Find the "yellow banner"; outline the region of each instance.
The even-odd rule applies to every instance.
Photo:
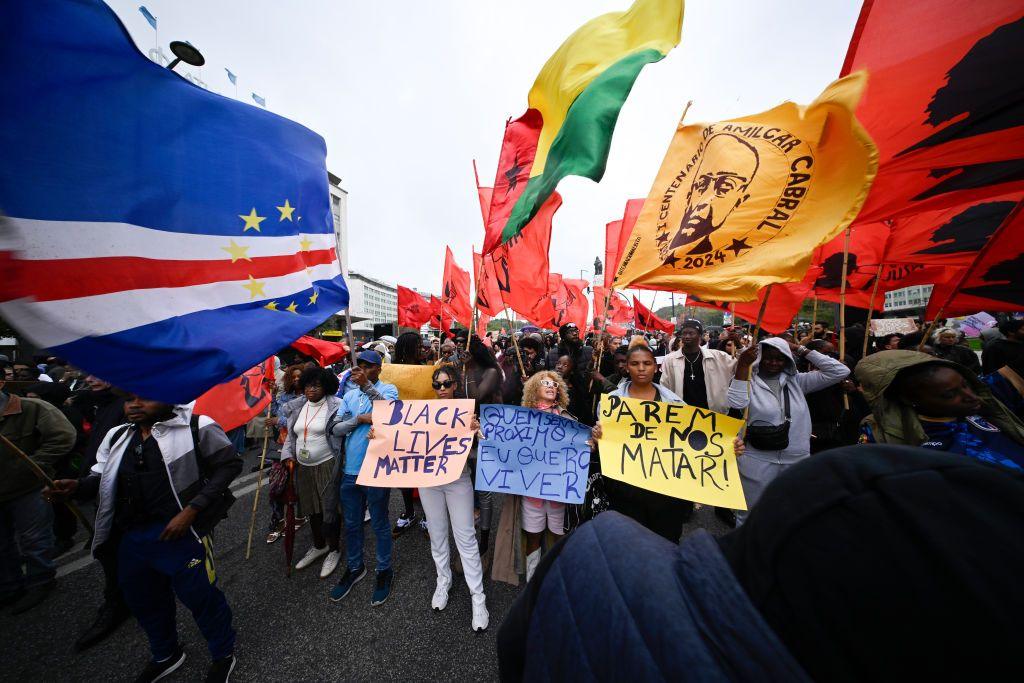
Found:
[[[394,384],[398,390],[399,398],[405,400],[432,399],[436,398],[436,394],[431,387],[432,375],[435,369],[434,365],[407,365],[384,363],[379,379],[387,383]]]
[[[744,422],[712,411],[679,404],[606,396],[601,399],[599,418],[603,433],[599,443],[601,470],[603,475],[641,488],[674,497],[710,505],[739,510],[747,509],[732,443]]]
[[[657,288],[678,289],[703,299],[725,301],[752,301],[767,284],[802,280],[808,268],[814,249],[843,231],[859,213],[877,170],[878,152],[853,114],[866,82],[866,75],[861,71],[834,82],[808,107],[787,102],[764,113],[731,121],[679,126],[627,244],[614,282],[617,289],[641,284]]]

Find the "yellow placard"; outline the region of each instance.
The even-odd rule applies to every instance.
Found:
[[[431,387],[432,377],[435,367],[431,365],[408,365],[385,363],[382,367],[379,379],[384,382],[394,384],[397,388],[400,398],[404,400],[419,400],[436,398],[436,394]]]
[[[743,422],[712,411],[676,403],[667,403],[604,395],[601,400],[599,416],[602,432],[599,446],[602,475],[648,490],[695,502],[738,510],[747,509],[736,461],[733,444]]]

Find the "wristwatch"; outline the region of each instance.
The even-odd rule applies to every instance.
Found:
[[[797,353],[801,358],[807,355],[811,351],[806,346],[800,345],[797,348]]]

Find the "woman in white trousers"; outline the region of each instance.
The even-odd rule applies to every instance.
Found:
[[[434,610],[445,610],[452,581],[449,545],[449,525],[461,558],[465,579],[472,597],[472,630],[481,631],[488,627],[489,619],[483,585],[483,569],[474,524],[474,490],[468,462],[458,480],[445,485],[419,489],[420,500],[426,516],[432,554],[437,572],[437,582],[431,605]],[[453,399],[459,384],[458,371],[454,366],[443,365],[433,372],[432,386],[438,399]],[[474,431],[480,428],[475,415],[473,421]]]

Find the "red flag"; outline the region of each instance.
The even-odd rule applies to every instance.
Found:
[[[635,295],[633,298],[633,304],[636,328],[648,331],[657,330],[672,334],[674,331],[674,325],[670,322],[662,319],[657,316],[649,309],[642,304]]]
[[[537,144],[543,123],[541,114],[538,110],[530,108],[519,119],[507,121],[498,164],[493,193],[485,217],[485,238],[482,252],[486,255],[496,250],[501,243],[502,232],[514,206],[526,188],[536,153]]]
[[[446,247],[446,252],[441,299],[441,312],[442,322],[453,318],[461,323],[468,329],[472,324],[472,308],[470,304],[470,276],[468,272],[457,265],[450,247]]]
[[[883,222],[855,224],[851,229],[847,266],[846,289],[846,305],[867,308],[870,304],[874,282],[879,273],[879,264],[883,262],[886,243],[890,233],[889,227]],[[814,276],[813,283],[814,294],[823,301],[839,302],[841,297],[842,274],[845,234],[840,234],[817,249],[808,272]],[[874,309],[883,310],[884,292],[880,287],[875,296]],[[775,293],[779,288],[774,286],[770,306],[775,307]]]
[[[441,319],[442,311],[442,307],[440,299],[433,295],[431,295],[430,302],[430,316],[429,325],[435,328],[442,329],[442,323]]]
[[[555,316],[550,322],[550,326],[557,327],[569,323],[575,323],[580,330],[586,329],[587,314],[589,309],[589,303],[583,291],[590,284],[585,280],[563,278],[560,274],[550,273],[548,280],[550,297]]]
[[[604,287],[610,288],[624,253],[633,229],[644,203],[644,198],[627,200],[622,219],[606,225],[606,258]]]
[[[1024,4],[1003,0],[932,0],[923,3],[900,0],[865,0],[842,71],[843,75],[864,68],[870,73],[867,88],[855,114],[878,146],[879,170],[858,221],[875,221],[969,203],[1013,190],[1024,190],[1024,71],[1020,69],[1024,39]]]
[[[549,270],[549,250],[553,215],[561,205],[561,196],[555,192],[521,233],[494,251],[491,255],[496,282],[504,304],[532,323],[541,327],[550,326],[555,315],[549,294],[546,275]],[[480,188],[481,194],[490,188]]]
[[[338,361],[350,352],[344,344],[316,338],[304,335],[292,343],[291,347],[313,358],[323,367]]]
[[[815,273],[809,272],[802,282],[777,283],[761,291],[757,300],[749,302],[707,302],[694,297],[688,298],[688,303],[700,307],[733,312],[737,318],[741,318],[752,324],[756,323],[760,308],[766,294],[770,297],[761,322],[761,328],[772,334],[779,334],[790,328],[804,301],[811,294]]]
[[[605,287],[594,286],[594,299],[593,306],[595,319],[605,317],[605,302],[607,298],[609,300],[607,314],[610,322],[624,323],[634,321],[634,316],[633,309],[627,302],[621,294],[617,292],[613,292],[610,300],[608,297],[608,291]]]
[[[1020,202],[1004,221],[970,266],[964,270],[960,278],[944,285],[936,286],[932,293],[926,313],[926,319],[933,319],[940,313],[946,317],[985,311],[989,313],[1018,311],[1024,301],[1024,202]]]
[[[430,321],[432,311],[431,304],[422,296],[410,288],[399,285],[397,289],[398,309],[398,323],[400,327],[408,327],[418,329]]]
[[[209,416],[226,431],[242,426],[265,409],[271,400],[270,384],[274,381],[274,360],[270,358],[234,379],[215,386],[196,399],[193,413]]]
[[[494,261],[490,258],[484,258],[474,251],[474,272],[476,276],[476,299],[475,304],[477,309],[491,318],[497,315],[503,310],[504,306],[502,297],[494,270]]]

